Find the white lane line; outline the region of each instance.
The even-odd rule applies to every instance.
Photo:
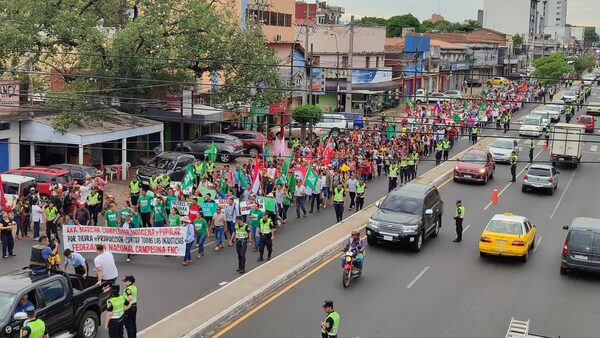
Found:
[[[535,246],[533,250],[534,254],[537,251],[543,238],[543,236],[540,236],[536,243],[535,242]]]
[[[572,181],[576,172],[574,169],[572,175],[564,189],[552,213],[549,218],[551,219],[553,218],[561,203]]]
[[[593,152],[597,152],[598,148],[598,147],[597,145],[593,145],[590,147],[590,151]]]
[[[463,229],[462,233],[464,234],[471,226],[471,224],[468,225]]]
[[[423,274],[431,267],[427,266],[405,287],[409,289],[423,276]]]

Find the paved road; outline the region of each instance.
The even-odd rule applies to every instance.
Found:
[[[156,256],[136,256],[132,263],[126,263],[125,255],[116,255],[117,265],[121,276],[131,273],[135,275],[140,293],[138,316],[138,326],[140,330],[217,289],[239,276],[235,271],[237,264],[235,251],[232,247],[219,252],[212,252],[214,245],[210,244],[207,248],[205,259],[195,260],[191,266],[181,267],[179,258]],[[335,223],[335,216],[331,207],[311,214],[305,218],[295,219],[295,210],[290,208],[290,218],[284,229],[278,232],[275,242],[274,255],[279,254],[329,227]],[[17,257],[1,261],[0,273],[20,268],[28,264],[31,240],[17,241],[16,250]],[[373,182],[369,183],[366,203],[372,203],[387,193],[387,180],[375,178]],[[452,156],[470,146],[466,139],[460,139],[450,154]],[[247,268],[252,269],[256,267],[258,254],[249,250]],[[420,164],[418,172],[422,173],[434,167],[434,161],[430,158]],[[91,264],[94,255],[85,254]],[[100,337],[106,337],[106,331],[101,331]],[[345,210],[345,217],[352,213]]]
[[[447,207],[440,236],[426,242],[422,251],[417,254],[396,246],[384,244],[368,248],[365,273],[348,289],[342,288],[340,262],[337,258],[262,308],[246,313],[238,324],[222,335],[226,337],[277,337],[283,334],[287,337],[318,337],[319,323],[323,316],[321,306],[323,299],[333,299],[342,317],[340,337],[421,337],[426,338],[449,337],[504,337],[512,315],[519,319],[532,319],[532,332],[555,337],[585,338],[598,336],[598,303],[600,299],[597,277],[582,274],[565,276],[559,274],[560,253],[565,234],[561,227],[577,216],[600,217],[600,209],[591,207],[589,202],[600,199],[597,173],[600,165],[586,163],[576,169],[560,168],[559,188],[553,196],[520,192],[520,184],[509,184],[510,168],[506,165],[498,165],[495,178],[486,186],[462,184],[449,181],[440,190]],[[526,264],[511,259],[479,258],[478,239],[486,223],[494,214],[507,211],[529,217],[538,228],[537,247]],[[462,244],[451,242],[455,236],[452,205],[457,198],[462,198],[466,206],[465,231]],[[586,136],[584,161],[600,161],[597,143],[600,134]],[[502,191],[499,204],[486,208],[494,185]],[[537,161],[549,160],[548,150],[536,149]],[[523,139],[523,148],[525,157],[527,148]],[[521,163],[519,171],[526,166]]]

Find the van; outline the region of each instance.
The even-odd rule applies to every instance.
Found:
[[[583,217],[578,217],[572,220],[571,226],[564,226],[563,229],[568,230],[563,246],[561,260],[560,270],[561,274],[566,274],[570,271],[575,270],[581,270],[595,272],[600,272],[600,219]]]
[[[35,188],[37,192],[37,183],[35,179],[31,177],[11,174],[1,174],[2,186],[7,205],[12,205],[14,201],[22,197],[26,197],[30,193],[31,188]]]

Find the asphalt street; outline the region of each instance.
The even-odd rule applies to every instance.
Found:
[[[486,186],[457,183],[450,180],[441,184],[440,191],[446,206],[441,233],[437,238],[426,241],[421,252],[415,253],[401,247],[384,243],[367,248],[364,274],[346,290],[341,284],[341,263],[338,255],[322,268],[310,271],[302,282],[292,285],[279,297],[266,300],[217,332],[216,337],[316,337],[320,334],[319,322],[325,318],[321,306],[324,299],[332,299],[341,315],[340,337],[382,337],[433,338],[504,337],[511,318],[531,321],[531,332],[552,337],[588,338],[597,337],[600,326],[597,321],[599,311],[598,276],[586,274],[560,275],[559,269],[561,249],[566,232],[561,228],[577,216],[600,217],[600,210],[593,206],[600,196],[597,183],[599,164],[585,163],[575,169],[561,167],[558,188],[554,195],[520,192],[525,163],[520,163],[518,170],[520,174],[516,183],[510,184],[510,166],[498,164],[494,179]],[[488,220],[495,214],[508,212],[528,217],[538,227],[537,248],[533,250],[527,263],[505,258],[481,258],[478,253],[479,237]],[[466,209],[463,242],[454,244],[453,204],[457,198],[462,199]],[[598,146],[600,136],[597,132],[586,137],[584,161],[600,161]],[[536,161],[548,161],[550,152],[540,146],[535,150]],[[494,185],[501,193],[498,205],[488,205]],[[527,157],[527,140],[521,140],[521,160]],[[598,98],[599,91],[595,88],[590,101]]]
[[[207,239],[206,256],[198,261],[193,253],[194,264],[182,268],[180,258],[157,256],[135,256],[131,263],[126,263],[126,255],[115,255],[120,275],[134,274],[139,291],[138,326],[140,330],[212,292],[238,277],[236,252],[234,248],[226,248],[222,251],[214,252],[213,238]],[[274,256],[278,255],[305,240],[317,234],[335,223],[335,214],[329,205],[326,209],[308,215],[304,218],[296,219],[294,207],[290,209],[288,222],[277,233],[274,243]],[[22,268],[28,264],[32,239],[17,241],[15,249],[16,257],[3,260],[0,265],[0,273]],[[372,203],[387,193],[387,178],[376,178],[368,184],[366,203]],[[461,138],[450,152],[450,157],[463,150],[470,145],[465,138]],[[247,270],[255,268],[259,263],[255,262],[258,254],[249,250],[247,256]],[[433,167],[435,163],[432,156],[419,164],[419,173],[423,173]],[[364,281],[355,284],[369,285],[367,279],[373,278],[370,265]],[[95,254],[84,254],[91,266]],[[483,187],[467,187],[475,193]],[[107,337],[106,331],[101,329],[99,337]],[[353,213],[346,209],[344,214],[345,218]],[[444,230],[449,237],[450,226],[446,226]],[[402,255],[411,255],[403,251],[397,252]],[[519,115],[523,115],[527,110],[520,110]],[[327,273],[325,279],[329,279],[332,275]],[[261,337],[269,337],[275,335],[264,335]],[[369,257],[369,261],[377,259]],[[425,252],[432,251],[426,248]],[[480,197],[474,197],[475,201]],[[484,136],[488,133],[486,129]]]

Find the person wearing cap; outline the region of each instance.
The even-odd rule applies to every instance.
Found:
[[[130,304],[129,308],[125,310],[123,318],[123,322],[128,338],[135,338],[137,334],[136,313],[137,315],[137,304],[138,290],[135,284],[135,277],[132,275],[126,275],[122,282],[125,285],[125,289],[122,295]]]
[[[245,273],[246,254],[247,248],[249,243],[252,244],[251,230],[247,223],[243,222],[243,216],[237,216],[236,221],[234,227],[234,236],[232,236],[230,240],[230,247],[234,242],[234,238],[235,236],[235,241],[236,249],[238,260],[238,268],[239,269],[235,270],[241,274]]]
[[[21,329],[20,334],[20,338],[49,338],[48,331],[45,324],[43,320],[36,318],[36,314],[34,306],[26,308],[27,320]]]
[[[333,301],[329,300],[325,300],[323,304],[323,308],[326,315],[325,319],[320,323],[321,329],[321,338],[337,338],[340,321],[340,316],[338,312],[334,310],[334,306]]]
[[[185,216],[181,218],[182,225],[185,229],[186,233],[186,243],[185,252],[182,264],[184,267],[192,263],[191,254],[191,250],[196,239],[196,230],[194,224],[190,220],[188,216]]]
[[[63,254],[65,257],[64,267],[63,270],[66,271],[69,265],[73,266],[76,275],[80,275],[84,278],[88,276],[89,267],[84,257],[80,254],[68,248],[64,250]]]
[[[461,200],[457,200],[456,203],[456,213],[454,217],[455,221],[456,231],[457,237],[452,241],[455,242],[460,242],[462,239],[463,226],[462,226],[465,213],[465,208]]]
[[[112,297],[107,300],[105,323],[105,327],[108,331],[109,338],[123,338],[123,318],[126,310],[128,310],[131,306],[129,300],[122,295],[119,294],[119,290],[117,286],[117,288],[112,288],[111,291]]]

